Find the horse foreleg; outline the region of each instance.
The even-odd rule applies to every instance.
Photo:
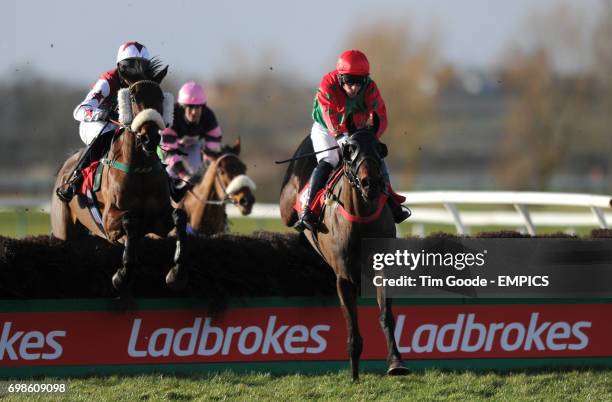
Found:
[[[403,375],[408,373],[408,368],[405,366],[399,353],[394,335],[395,329],[395,321],[392,313],[391,304],[391,299],[385,297],[385,289],[382,287],[377,287],[377,300],[380,310],[379,321],[386,338],[388,351],[387,360],[388,367],[387,374],[392,375]]]
[[[125,233],[124,248],[122,258],[123,266],[117,270],[112,279],[113,286],[119,291],[122,292],[128,289],[133,280],[133,272],[136,262],[137,224],[133,216],[126,213],[122,217],[122,226]]]
[[[186,212],[182,209],[178,208],[173,211],[173,217],[177,238],[174,259],[174,266],[169,271],[166,277],[166,282],[169,288],[176,291],[184,289],[187,285],[188,277],[185,258],[185,247],[187,235],[186,231],[187,219]]]
[[[353,381],[358,380],[359,374],[359,361],[363,346],[363,341],[359,331],[357,312],[357,290],[354,283],[345,278],[337,277],[337,290],[341,305],[342,310],[347,326],[347,349],[349,356],[351,373]]]

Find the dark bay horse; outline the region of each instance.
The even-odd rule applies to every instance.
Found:
[[[362,338],[359,331],[357,313],[357,299],[360,291],[361,241],[366,238],[396,238],[396,231],[392,214],[385,202],[384,181],[381,170],[381,163],[387,152],[385,145],[377,141],[373,131],[361,129],[351,135],[347,144],[342,150],[342,176],[334,187],[323,211],[321,228],[317,233],[303,232],[312,246],[335,272],[337,280],[337,291],[348,332],[347,344],[352,378],[357,381],[359,374],[359,361],[362,350]],[[287,226],[292,226],[299,217],[293,207],[299,192],[307,182],[316,164],[316,159],[312,156],[294,161],[289,165],[283,182],[280,198],[281,218]],[[377,300],[380,310],[380,322],[387,341],[388,353],[388,374],[404,374],[408,371],[402,360],[394,338],[395,323],[391,308],[391,300],[386,297],[384,288],[377,288]],[[312,142],[308,136],[297,149],[294,157],[313,152]],[[343,214],[352,218],[346,218]]]
[[[204,152],[210,161],[207,167],[193,179],[194,184],[192,189],[188,191],[181,203],[187,214],[191,228],[195,232],[207,235],[224,232],[226,227],[225,205],[229,203],[234,204],[243,215],[250,215],[255,199],[252,193],[256,187],[252,179],[246,175],[247,167],[239,158],[241,147],[239,138],[232,146],[224,145],[218,153],[206,149]]]
[[[100,191],[95,194],[101,215],[101,228],[94,220],[80,197],[74,197],[68,205],[60,201],[54,190],[68,179],[81,153],[74,154],[64,163],[57,176],[52,197],[51,210],[52,235],[61,239],[70,240],[85,235],[88,231],[115,243],[123,243],[123,266],[118,269],[112,279],[114,287],[121,292],[128,290],[137,264],[137,240],[147,234],[164,237],[176,226],[177,250],[173,266],[165,280],[171,288],[180,289],[186,285],[186,275],[184,267],[184,242],[186,234],[186,216],[183,210],[173,210],[170,201],[168,176],[155,152],[161,138],[158,130],[165,128],[163,113],[164,104],[173,104],[163,100],[172,96],[162,92],[159,84],[167,72],[167,68],[150,74],[144,74],[126,90],[120,90],[119,97],[123,96],[124,112],[130,117],[119,115],[123,126],[115,132],[109,154],[101,161],[104,165]]]

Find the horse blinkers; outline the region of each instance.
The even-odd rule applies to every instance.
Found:
[[[382,168],[381,170],[382,159],[388,154],[388,150],[385,144],[378,142],[373,146],[371,152],[366,146],[364,150],[357,140],[350,140],[342,147],[342,156],[345,162],[345,172],[352,186],[360,190],[364,199],[370,199],[377,198],[384,187],[384,181],[382,177]],[[375,172],[372,175],[372,165],[374,165]],[[359,175],[365,171],[366,174]]]

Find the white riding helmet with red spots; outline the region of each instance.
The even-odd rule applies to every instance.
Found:
[[[150,60],[149,50],[143,45],[138,42],[133,41],[131,42],[127,42],[121,45],[118,50],[116,63],[118,63],[123,60],[130,59],[139,58],[143,59]]]

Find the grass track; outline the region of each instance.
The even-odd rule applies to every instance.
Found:
[[[15,212],[4,210],[0,212],[0,235],[11,237],[21,237],[24,235],[46,235],[50,233],[50,228],[49,215],[45,213],[36,211],[30,211],[20,218]],[[278,232],[293,232],[293,229],[288,228],[281,223],[280,219],[267,219],[235,218],[230,220],[230,231],[234,233],[249,234],[258,230],[264,230]],[[425,235],[435,232],[442,232],[455,233],[455,227],[451,225],[425,225]],[[478,227],[472,228],[472,232],[476,234],[480,232],[490,232],[502,230],[510,230],[514,229],[510,227],[494,226]],[[412,225],[409,220],[400,226],[401,234],[405,236],[412,233]],[[542,227],[537,227],[538,234],[544,234],[562,231],[562,228]],[[591,230],[597,227],[581,227],[576,229],[576,233],[581,236],[585,236],[590,234]]]
[[[46,379],[45,381],[68,381],[69,391],[64,400],[123,400],[127,401],[146,400],[273,400],[277,401],[314,399],[331,400],[458,400],[466,401],[481,400],[570,400],[601,401],[612,400],[612,372],[608,370],[587,370],[499,373],[446,372],[434,370],[415,373],[404,377],[391,377],[370,373],[362,374],[360,381],[355,384],[351,382],[347,371],[334,372],[322,375],[273,375],[265,373],[238,374],[229,372],[212,375],[187,376],[149,375],[129,377],[116,376],[61,380]],[[8,397],[4,400],[58,400],[58,397],[30,396],[26,397]]]
[[[59,398],[55,395],[0,396],[0,399],[25,401],[38,400],[112,401],[178,400],[184,401],[199,400],[302,400],[309,399],[332,400],[475,400],[567,400],[612,401],[612,370],[565,370],[532,372],[498,373],[455,372],[431,370],[415,373],[405,377],[389,377],[371,373],[363,373],[360,382],[355,385],[351,382],[347,371],[332,372],[324,375],[274,375],[267,373],[255,373],[245,374],[229,372],[208,375],[178,376],[165,375],[113,376],[66,379],[38,378],[37,382],[68,382],[69,394]],[[230,231],[240,233],[250,233],[256,230],[289,231],[277,220],[234,219]],[[49,217],[45,213],[30,211],[25,215],[26,235],[49,234]],[[14,212],[0,211],[0,235],[17,237],[18,217]],[[439,231],[454,232],[454,227],[443,225],[428,225],[425,233]],[[411,224],[403,224],[401,228],[403,235],[411,232]],[[539,228],[539,234],[559,231],[552,228]],[[580,229],[577,234],[586,235],[592,229]],[[498,230],[497,226],[481,229],[487,231]]]

